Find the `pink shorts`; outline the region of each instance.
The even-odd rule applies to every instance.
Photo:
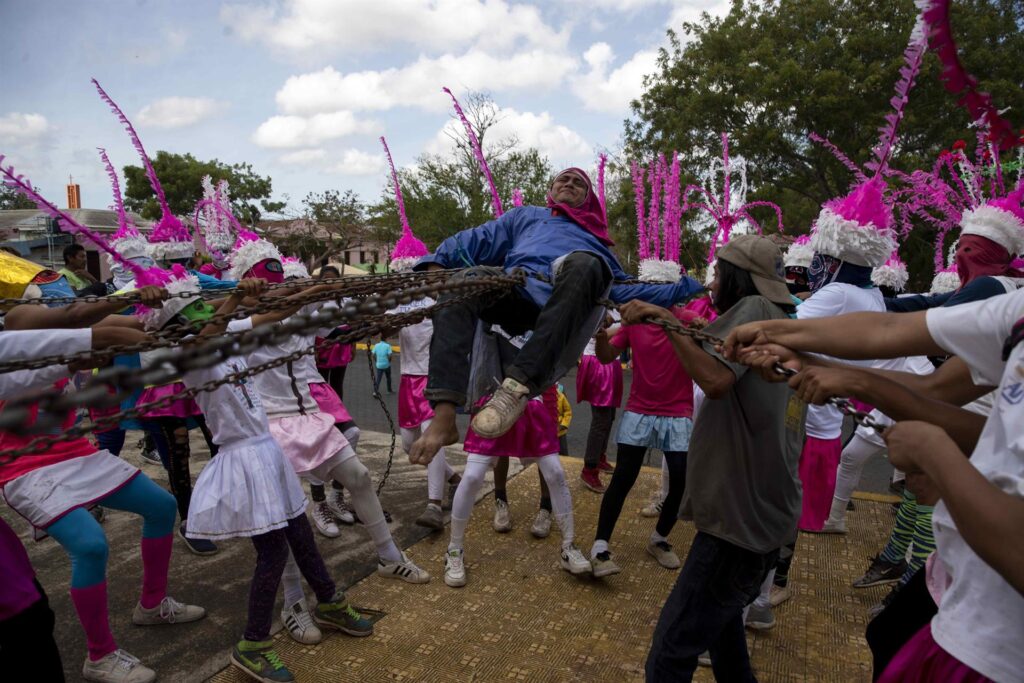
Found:
[[[321,412],[328,414],[333,417],[335,423],[340,424],[352,421],[352,417],[338,395],[328,383],[321,382],[308,384],[309,391],[311,396],[317,404]]]
[[[165,406],[144,412],[141,418],[169,417],[186,418],[202,414],[198,405],[192,398],[187,399],[177,399]],[[136,404],[138,406],[160,400],[169,395],[182,393],[186,390],[186,386],[180,382],[172,384],[144,388]]]
[[[588,402],[597,407],[617,407],[621,405],[623,389],[623,374],[621,365],[617,359],[610,363],[606,364],[601,363],[596,356],[584,355],[580,363],[577,373],[576,385],[577,393],[577,402]]]
[[[398,399],[398,417],[400,429],[414,429],[422,425],[426,421],[434,417],[434,412],[424,394],[428,378],[424,375],[408,375],[402,374],[400,381]]]
[[[542,457],[559,451],[557,432],[557,424],[550,409],[542,402],[537,400],[529,400],[520,418],[507,433],[496,439],[486,439],[478,435],[469,427],[463,448],[468,453],[499,457]]]

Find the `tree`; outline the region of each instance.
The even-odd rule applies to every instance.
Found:
[[[152,163],[167,198],[169,207],[175,215],[189,216],[202,198],[202,177],[208,175],[216,182],[227,179],[232,201],[232,210],[241,222],[252,225],[260,219],[263,213],[278,213],[285,208],[285,202],[270,201],[272,190],[272,178],[257,175],[249,163],[228,165],[217,160],[201,161],[189,154],[175,154],[159,150]],[[146,218],[157,219],[160,215],[160,207],[142,167],[129,165],[123,168],[126,180],[125,195],[126,206]]]
[[[303,214],[296,219],[276,224],[268,230],[268,236],[285,254],[294,255],[305,261],[313,259],[326,259],[349,248],[364,238],[366,231],[366,208],[353,191],[327,190],[319,193],[309,193],[303,201]]]
[[[34,202],[12,188],[6,185],[0,184],[0,210],[33,209],[37,208]]]
[[[912,0],[769,0],[765,2],[734,0],[729,14],[717,20],[705,14],[699,22],[683,24],[680,35],[670,30],[670,48],[661,50],[656,72],[645,79],[645,93],[632,104],[633,117],[624,124],[627,152],[642,159],[660,151],[680,150],[689,168],[704,168],[718,152],[718,133],[729,132],[734,150],[749,159],[754,199],[770,199],[783,207],[788,233],[806,233],[822,202],[847,191],[852,176],[828,152],[806,140],[811,131],[826,136],[860,165],[867,161],[890,102],[916,12]],[[1024,54],[1024,6],[1017,0],[963,0],[954,6],[953,21],[964,64],[981,79],[982,89],[993,93],[1000,107],[1012,106],[1011,112],[1024,112],[1024,73],[1014,55]],[[905,171],[930,166],[940,151],[958,139],[975,140],[967,116],[940,84],[938,59],[929,52],[912,93],[892,165]],[[908,243],[911,269],[928,259],[921,251],[930,252],[930,238],[925,229]]]
[[[415,168],[400,170],[399,174],[407,216],[414,231],[429,247],[434,247],[447,237],[463,229],[475,226],[492,219],[491,193],[461,123],[448,133],[454,144],[454,150],[447,155],[425,154],[417,158]],[[488,133],[500,120],[500,113],[490,96],[472,92],[465,100],[463,108],[481,144],[505,210],[512,208],[512,196],[515,189],[521,189],[527,204],[542,204],[552,173],[549,161],[535,149],[522,149],[517,138],[512,136],[496,140],[489,139]],[[388,185],[380,201],[369,209],[372,231],[382,242],[393,242],[399,236],[400,226],[392,183]]]

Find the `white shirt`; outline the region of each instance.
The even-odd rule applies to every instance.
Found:
[[[796,308],[797,319],[808,319],[829,317],[854,312],[885,312],[886,308],[881,291],[875,287],[863,288],[843,283],[829,283],[818,290]],[[842,430],[843,418],[842,414],[836,407],[829,405],[818,406],[810,404],[807,411],[805,426],[807,436],[825,440],[839,438]],[[903,359],[867,361],[842,361],[848,364],[881,369],[901,370],[903,366]]]
[[[399,335],[401,374],[410,375],[424,376],[429,374],[429,355],[430,345],[433,333],[433,326],[431,318],[427,318],[418,323],[401,328]],[[435,301],[429,297],[400,305],[388,311],[389,314],[400,314],[409,312],[434,305]]]
[[[224,446],[246,439],[268,434],[269,428],[267,417],[252,378],[224,384],[211,391],[199,392],[195,399],[203,414],[216,444]],[[183,383],[190,388],[245,370],[249,367],[243,358],[232,357],[209,368],[187,371],[182,376]]]
[[[66,330],[32,330],[0,332],[0,361],[16,361],[55,355],[66,355],[90,350],[92,343],[92,329],[87,328]],[[31,389],[51,384],[69,376],[71,372],[66,365],[53,365],[44,368],[19,370],[7,373],[0,373],[0,400],[7,400]]]
[[[1024,344],[1017,344],[1007,362],[1001,361],[1002,347],[1015,322],[1024,317],[1024,289],[978,302],[928,310],[926,319],[929,332],[938,345],[967,362],[976,385],[999,386],[994,395],[994,405],[971,458],[971,464],[993,484],[1010,495],[1024,498]],[[938,557],[952,580],[942,599],[938,613],[932,622],[933,637],[942,648],[983,675],[1000,682],[1024,681],[1024,598],[970,548],[959,534],[945,504],[940,502],[935,508],[933,518]],[[1007,544],[1024,542],[1024,535],[1014,539],[1006,539]]]

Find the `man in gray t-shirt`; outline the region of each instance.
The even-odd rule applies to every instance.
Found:
[[[698,531],[677,581],[662,610],[645,666],[648,683],[691,681],[700,653],[709,650],[716,681],[754,681],[744,634],[743,609],[755,599],[782,546],[794,535],[802,501],[797,469],[803,437],[804,404],[780,384],[769,384],[742,366],[728,362],[709,345],[699,343],[689,336],[667,331],[678,360],[707,396],[694,418],[682,514],[693,519]],[[794,310],[782,273],[782,255],[772,242],[758,235],[741,235],[719,249],[716,274],[710,288],[712,302],[721,315],[706,331],[722,338],[734,327],[750,321],[783,318]],[[631,325],[652,317],[675,321],[667,310],[633,301],[622,308],[623,321]]]

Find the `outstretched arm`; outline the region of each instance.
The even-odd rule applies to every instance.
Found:
[[[219,317],[228,315],[234,312],[246,297],[257,297],[266,289],[267,281],[259,278],[252,278],[239,281],[236,289],[230,296],[225,299],[216,312]],[[227,319],[222,319],[217,322],[211,322],[203,327],[198,336],[203,337],[216,336],[224,333],[228,324]],[[254,326],[256,324],[254,315]]]
[[[94,326],[108,316],[116,314],[128,306],[122,301],[112,301],[102,300],[91,303],[78,302],[59,308],[50,308],[44,305],[34,304],[23,304],[12,309],[5,317],[5,330],[52,329],[68,329]],[[165,289],[151,286],[141,288],[137,292],[140,298],[139,303],[150,308],[162,307],[162,303],[168,296]]]

